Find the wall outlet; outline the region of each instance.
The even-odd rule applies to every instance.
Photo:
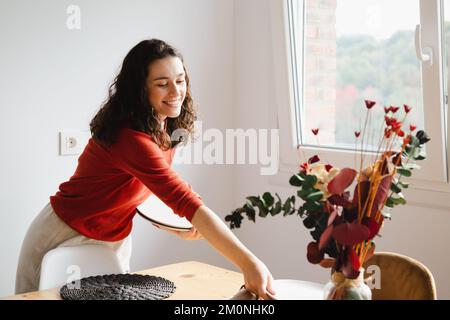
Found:
[[[90,136],[90,132],[86,131],[61,131],[59,133],[60,155],[77,155],[81,154],[89,140]]]

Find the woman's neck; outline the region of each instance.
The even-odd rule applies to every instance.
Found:
[[[166,131],[167,127],[167,119],[163,120],[160,122],[160,126],[162,127],[160,127],[162,131]]]

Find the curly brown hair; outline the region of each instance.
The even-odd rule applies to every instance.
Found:
[[[90,123],[90,128],[93,139],[104,146],[109,146],[114,143],[121,128],[126,127],[146,133],[151,136],[161,149],[166,150],[186,141],[189,137],[194,138],[194,123],[197,118],[191,94],[189,78],[182,55],[173,47],[160,39],[151,39],[142,41],[132,48],[123,61],[121,70],[109,88],[109,93],[108,97]],[[180,115],[176,118],[166,118],[166,130],[161,128],[158,118],[149,102],[146,87],[149,65],[156,60],[167,57],[177,57],[182,61],[185,74],[186,88],[186,96],[181,108]],[[177,136],[177,140],[172,141],[170,137],[180,132],[184,133]]]

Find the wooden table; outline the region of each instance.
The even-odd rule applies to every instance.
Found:
[[[138,274],[159,276],[163,277],[174,282],[177,288],[174,294],[167,299],[184,300],[228,299],[237,293],[244,282],[242,274],[229,270],[207,264],[194,261],[190,261],[153,268],[137,272]],[[60,300],[59,288],[38,291],[2,298],[8,300]]]

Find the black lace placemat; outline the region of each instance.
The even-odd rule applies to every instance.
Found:
[[[61,297],[66,300],[159,300],[167,298],[175,292],[176,287],[173,282],[161,277],[147,275],[129,274],[113,274],[109,275],[95,276],[83,278],[76,282],[66,284],[60,290]]]

